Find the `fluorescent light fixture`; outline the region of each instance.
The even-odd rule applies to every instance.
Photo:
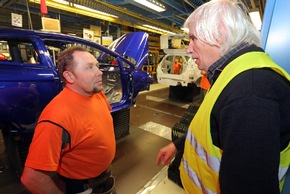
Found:
[[[249,12],[250,16],[250,17],[253,23],[257,30],[260,30],[261,28],[261,24],[262,24],[260,15],[259,11],[251,11]]]
[[[158,12],[162,12],[166,10],[165,6],[164,5],[160,3],[155,0],[134,0],[134,1],[147,7]]]
[[[100,11],[92,9],[93,8],[88,8],[88,7],[76,4],[74,4],[74,5],[76,8],[81,9],[92,12],[99,14],[108,16],[117,18],[119,17],[111,14],[110,14]]]
[[[69,5],[69,2],[68,1],[60,0],[52,0],[58,3],[65,4],[65,5]]]
[[[188,34],[189,33],[189,29],[185,27],[181,27],[180,29],[184,31],[184,32]]]
[[[117,18],[119,17],[111,14],[110,14],[100,11],[84,6],[74,3],[73,6],[79,9],[80,9],[92,12],[103,15],[112,17]],[[69,2],[64,0],[52,0],[54,1],[62,4],[69,5]]]
[[[157,27],[145,24],[142,26],[146,27],[156,30],[168,33],[169,34],[177,34],[170,31],[165,30]]]

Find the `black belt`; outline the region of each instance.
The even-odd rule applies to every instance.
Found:
[[[66,191],[67,194],[74,194],[82,192],[86,190],[90,187],[89,184],[89,183],[88,179],[79,180],[77,179],[72,179],[64,177],[60,175],[62,181],[65,183]]]

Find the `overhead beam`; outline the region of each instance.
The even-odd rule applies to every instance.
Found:
[[[197,7],[197,6],[191,3],[187,0],[184,0],[185,4],[186,3],[194,9],[198,8]]]
[[[252,9],[256,9],[256,6],[254,0],[250,0]]]
[[[17,0],[0,0],[0,6],[7,7],[8,7],[13,4],[16,3]]]
[[[146,22],[148,22],[149,25],[152,25],[157,27],[162,28],[169,31],[180,33],[180,32],[182,32],[177,29],[172,27],[158,22],[153,19],[147,18],[141,15],[137,14],[131,12],[126,9],[120,8],[116,6],[114,6],[110,4],[103,2],[99,0],[94,0],[101,4],[105,6],[120,12],[132,17],[134,17],[138,19],[142,20]]]
[[[58,3],[51,0],[46,0],[46,6],[51,7],[62,10],[83,15],[101,20],[103,20],[111,22],[125,26],[127,26],[147,31],[152,32],[159,34],[165,34],[164,32],[157,30],[156,30],[142,26],[144,24],[137,24],[111,17],[83,10],[79,9],[76,8],[71,6]],[[119,11],[127,15],[131,15],[132,17],[136,17],[140,18],[142,17],[142,19],[148,22],[148,24],[160,28],[170,31],[170,32],[181,33],[182,31],[178,29],[162,24],[150,19],[148,19],[136,14],[134,14],[128,11],[118,8],[117,11]],[[40,4],[40,0],[29,0],[30,2]],[[113,9],[113,7],[113,6],[102,2],[98,2],[98,3],[103,4]],[[114,7],[115,10],[117,8],[115,7]]]

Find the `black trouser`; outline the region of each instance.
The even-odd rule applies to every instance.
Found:
[[[93,193],[106,193],[106,192],[114,189],[115,184],[115,180],[111,175],[111,168],[109,168],[97,177],[96,178],[79,180],[77,179],[72,179],[64,177],[60,175],[61,179],[65,184],[66,188],[66,193],[69,194],[74,194],[82,192],[88,189],[88,188],[92,188],[93,189]]]

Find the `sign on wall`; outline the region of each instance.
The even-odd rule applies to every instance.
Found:
[[[102,45],[107,46],[109,46],[113,41],[113,37],[111,36],[102,36]]]
[[[43,17],[42,18],[42,29],[43,31],[56,32],[61,32],[60,21],[61,20],[51,18]]]
[[[94,37],[94,32],[88,29],[84,28],[83,29],[83,38],[87,40],[93,41]]]
[[[11,20],[12,26],[21,27],[22,27],[22,15],[14,13],[11,13]]]
[[[101,36],[101,27],[92,25],[90,25],[90,31],[91,29],[94,33],[94,36]]]

